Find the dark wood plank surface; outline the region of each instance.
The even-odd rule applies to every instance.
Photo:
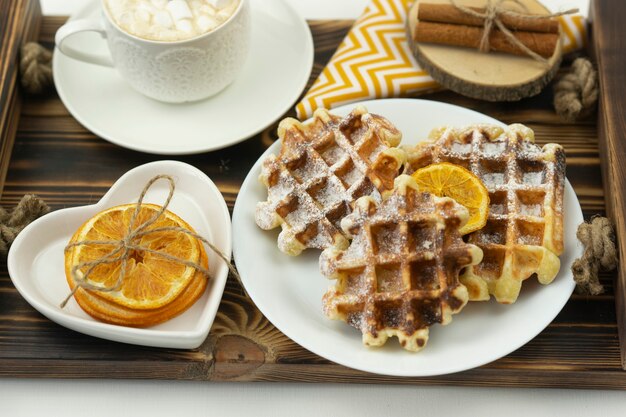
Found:
[[[611,275],[602,277],[609,291],[598,298],[574,295],[549,327],[528,344],[504,358],[475,370],[433,378],[394,378],[358,372],[329,362],[300,347],[277,330],[265,319],[233,278],[229,278],[220,308],[209,337],[199,349],[185,351],[129,346],[82,335],[52,323],[29,306],[15,291],[3,263],[0,267],[0,376],[38,377],[181,379],[223,381],[287,381],[422,384],[486,386],[605,388],[626,389],[626,376],[621,367]],[[115,180],[129,169],[160,157],[126,150],[103,141],[81,127],[68,113],[55,94],[45,97],[30,97],[25,103],[1,204],[14,205],[24,193],[33,192],[47,200],[53,209],[92,203],[98,200]],[[449,92],[434,93],[427,98],[461,105],[487,114],[508,123],[523,122],[535,130],[539,144],[555,141],[564,144],[568,159],[568,177],[575,189],[587,217],[604,213],[604,196],[601,180],[595,117],[573,124],[565,124],[553,113],[550,89],[539,96],[516,103],[496,104],[469,99]],[[196,166],[208,174],[221,189],[231,210],[243,179],[258,157],[275,140],[275,124],[254,138],[230,148],[207,154],[176,158]],[[311,82],[323,67],[352,23],[344,21],[310,22],[316,45],[315,67]],[[54,31],[63,21],[58,18],[45,18],[40,39],[50,43]]]
[[[607,196],[607,207],[609,215],[615,223],[618,236],[622,237],[619,241],[619,253],[622,260],[626,259],[626,220],[623,216],[626,212],[626,148],[626,96],[623,91],[626,86],[626,37],[611,28],[619,28],[626,19],[626,3],[614,0],[612,1],[595,1],[593,5],[595,18],[603,24],[595,24],[593,33],[596,47],[595,53],[598,65],[601,91],[598,122],[600,148],[603,164],[604,189]],[[622,366],[626,371],[626,269],[622,266],[619,271],[615,291],[618,328],[620,339]]]
[[[37,40],[41,24],[41,12],[39,0],[0,1],[0,192],[1,194],[17,130],[21,106],[21,96],[18,85],[19,70],[18,59],[21,46],[28,41]]]

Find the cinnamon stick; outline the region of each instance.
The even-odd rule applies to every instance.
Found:
[[[452,24],[425,22],[427,21],[419,21],[416,27],[415,38],[417,42],[433,43],[456,46],[478,48],[483,35],[483,27]],[[523,31],[517,31],[513,33],[517,39],[527,47],[534,52],[547,59],[552,56],[559,40],[559,35],[554,33],[543,33]],[[527,54],[514,44],[499,30],[492,30],[489,36],[490,50],[519,55],[525,55]]]
[[[418,9],[418,21],[423,21],[456,24],[474,26],[484,26],[484,19],[467,14],[450,4],[420,3]],[[509,29],[530,32],[555,33],[559,33],[559,23],[557,19],[547,17],[543,18],[524,19],[520,17],[503,14],[499,14],[500,21]],[[479,13],[485,13],[485,8],[473,7],[467,7]],[[535,17],[540,15],[529,15]]]

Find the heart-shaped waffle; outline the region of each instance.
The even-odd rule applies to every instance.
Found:
[[[370,346],[382,346],[390,336],[397,336],[402,346],[409,351],[419,351],[427,343],[430,326],[437,323],[446,324],[450,322],[452,314],[458,313],[468,301],[467,289],[459,282],[458,276],[462,268],[477,264],[482,258],[482,251],[476,246],[463,242],[459,230],[469,219],[468,210],[449,198],[442,198],[420,191],[414,179],[403,174],[395,180],[395,190],[380,202],[365,196],[357,200],[354,212],[341,221],[344,232],[353,239],[348,249],[334,247],[325,250],[320,257],[320,269],[324,275],[338,282],[324,295],[324,311],[330,318],[344,321],[362,331],[364,344]]]
[[[282,121],[277,131],[283,144],[279,156],[271,155],[263,162],[260,179],[268,189],[268,200],[257,204],[255,218],[258,226],[266,230],[282,226],[278,239],[278,248],[288,255],[297,255],[307,248],[325,249],[332,246],[345,247],[348,243],[340,228],[340,221],[352,211],[353,204],[359,197],[371,195],[377,198],[393,188],[393,181],[406,159],[404,151],[394,147],[401,141],[401,134],[386,118],[368,113],[361,105],[344,118],[332,115],[324,109],[317,110],[311,122],[304,124],[290,118]]]
[[[448,162],[463,166],[479,177],[488,189],[490,198],[489,215],[485,227],[469,235],[469,242],[476,244],[484,251],[483,262],[467,269],[461,274],[461,281],[468,289],[471,300],[488,300],[492,293],[499,303],[514,303],[521,290],[522,281],[535,274],[542,284],[552,283],[560,268],[559,256],[563,250],[563,204],[565,173],[565,152],[559,144],[548,144],[541,148],[534,144],[534,132],[523,125],[515,124],[504,129],[490,125],[471,126],[463,129],[445,128],[433,130],[428,140],[407,151],[411,168],[416,170],[432,163]]]

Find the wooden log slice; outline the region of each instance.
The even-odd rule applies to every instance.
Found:
[[[562,54],[561,42],[557,42],[555,51],[546,64],[524,56],[518,56],[496,52],[482,53],[475,49],[426,43],[414,42],[416,29],[419,24],[417,17],[419,2],[438,3],[449,3],[449,0],[417,0],[412,6],[408,14],[407,29],[410,46],[417,61],[436,81],[446,88],[469,97],[490,101],[515,101],[538,94],[554,77],[560,65]],[[542,4],[535,0],[522,0],[531,14],[548,14],[549,12]],[[485,7],[485,0],[465,0],[460,3],[467,6]]]

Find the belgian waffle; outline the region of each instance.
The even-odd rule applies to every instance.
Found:
[[[266,230],[282,226],[278,239],[278,248],[289,255],[297,255],[307,248],[324,249],[331,246],[345,247],[349,243],[339,228],[341,220],[351,212],[355,200],[362,196],[372,195],[378,198],[393,187],[393,181],[406,159],[405,152],[395,147],[401,141],[401,133],[385,118],[368,113],[364,107],[359,106],[344,118],[333,115],[323,109],[316,110],[312,122],[304,124],[290,118],[284,120],[279,124],[278,135],[283,144],[279,156],[271,155],[263,162],[260,179],[268,189],[268,200],[257,204],[255,218],[258,226]]]
[[[409,351],[419,351],[427,343],[430,326],[436,323],[447,324],[451,319],[451,315],[460,311],[468,301],[467,289],[459,283],[458,276],[461,269],[479,262],[483,252],[476,246],[464,243],[458,231],[469,218],[468,210],[449,198],[441,198],[419,191],[415,180],[405,174],[396,179],[394,192],[379,203],[371,197],[363,197],[357,200],[354,212],[342,220],[343,231],[353,239],[348,249],[334,247],[326,249],[320,257],[320,269],[324,275],[337,281],[334,287],[325,294],[323,303],[326,316],[344,321],[362,331],[364,344],[370,346],[382,346],[390,336],[397,336],[402,346]]]
[[[461,282],[468,288],[470,300],[488,300],[492,293],[499,303],[512,303],[516,301],[523,281],[534,274],[543,285],[552,282],[560,268],[559,256],[563,250],[563,201],[565,174],[565,156],[563,148],[557,144],[548,144],[541,148],[534,144],[534,132],[523,125],[515,124],[504,129],[489,125],[473,126],[461,129],[447,128],[436,129],[431,134],[429,140],[407,150],[409,163],[412,169],[419,169],[432,163],[449,162],[466,167],[481,179],[489,191],[490,203],[488,220],[484,228],[469,235],[469,242],[478,245],[484,252],[483,261],[478,265],[466,268],[461,277]]]

